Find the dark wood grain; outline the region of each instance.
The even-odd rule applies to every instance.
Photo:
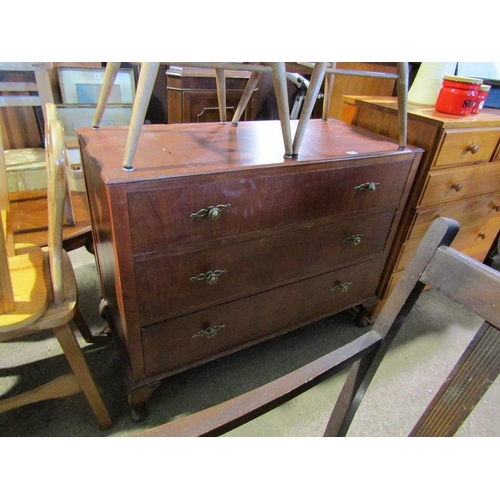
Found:
[[[209,358],[222,355],[227,351],[247,345],[258,339],[262,340],[312,322],[354,305],[374,296],[380,270],[383,263],[382,259],[377,259],[312,278],[207,309],[165,322],[156,324],[142,329],[142,337],[146,370],[147,375],[153,375]],[[198,331],[221,324],[225,325],[213,339],[206,336],[192,338]],[[343,283],[352,283],[346,292],[331,291],[333,287]]]
[[[379,280],[422,150],[410,147],[401,152],[395,142],[337,121],[312,121],[307,130],[299,159],[285,160],[279,147],[282,139],[279,122],[243,122],[236,128],[215,123],[145,126],[141,135],[134,171],[127,173],[120,168],[127,128],[103,126],[99,132],[84,128],[78,130],[96,245],[96,254],[107,315],[117,337],[126,373],[128,399],[141,411],[156,381],[356,305],[375,305]],[[200,330],[219,324],[219,313],[224,313],[224,328],[212,339],[191,337]],[[227,270],[214,285],[189,279],[202,273],[220,268]],[[217,220],[190,215],[214,205],[227,205]],[[329,289],[345,281],[354,283],[347,293],[333,294]],[[360,245],[341,243],[355,234],[363,234]],[[376,182],[375,190],[356,190],[357,185]]]
[[[381,213],[349,218],[335,223],[306,227],[269,236],[242,241],[234,244],[219,245],[182,251],[175,247],[169,251],[136,257],[134,265],[137,277],[137,290],[143,324],[160,321],[268,289],[284,285],[297,280],[319,275],[375,255],[383,256],[387,241],[380,234],[388,234],[394,215],[393,209]],[[211,270],[224,270],[215,283],[211,284],[206,280],[189,280]],[[360,242],[356,245],[348,238],[358,235]],[[292,252],[283,252],[283,248],[291,248]]]

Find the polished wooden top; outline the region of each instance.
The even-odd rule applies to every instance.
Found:
[[[458,116],[437,112],[433,106],[408,103],[408,112],[413,120],[428,122],[443,128],[470,128],[500,126],[500,109],[488,108],[484,108],[476,115]],[[345,103],[395,113],[397,112],[397,98],[393,97],[365,96],[352,96],[348,95],[343,97]]]
[[[236,127],[214,123],[193,123],[143,126],[134,163],[134,170],[128,173],[121,168],[128,127],[104,127],[96,131],[89,127],[76,129],[81,147],[95,162],[100,169],[104,182],[110,183],[161,178],[170,178],[196,174],[217,173],[242,170],[250,168],[292,166],[299,163],[339,160],[356,157],[378,156],[384,154],[404,154],[421,151],[410,147],[405,151],[399,150],[396,141],[333,119],[326,122],[318,119],[310,121],[303,140],[299,157],[295,159],[284,159],[280,121],[258,121],[242,122]],[[298,121],[292,121],[293,134]]]
[[[11,222],[13,230],[15,243],[33,244],[40,247],[48,245],[47,189],[34,190],[9,193],[10,202]],[[71,191],[75,220],[75,225],[64,224],[63,229],[63,245],[66,250],[71,250],[87,243],[87,239],[91,240],[91,223],[86,194],[85,192]]]

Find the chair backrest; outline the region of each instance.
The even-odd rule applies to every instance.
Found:
[[[17,72],[34,72],[35,82],[30,81],[0,82],[0,90],[5,94],[0,96],[0,107],[19,106],[41,106],[45,118],[45,103],[54,102],[54,100],[48,71],[54,66],[49,62],[0,62],[0,71]]]
[[[56,119],[55,111],[51,105],[47,105],[46,146],[47,190],[48,216],[48,243],[51,275],[53,288],[54,304],[60,304],[64,301],[63,276],[63,267],[62,260],[63,256],[62,235],[65,203],[67,192],[66,170],[69,164],[65,142],[64,128],[62,122]]]

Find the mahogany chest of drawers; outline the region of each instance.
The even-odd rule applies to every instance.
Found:
[[[380,296],[382,301],[376,309],[375,315],[396,284],[424,234],[434,219],[441,216],[457,220],[462,228],[451,246],[481,262],[485,259],[500,229],[500,111],[484,108],[479,114],[460,117],[436,112],[433,107],[410,104],[408,119],[408,142],[425,149],[397,234],[388,262]],[[389,137],[397,137],[397,106],[395,98],[345,96],[345,120]]]
[[[128,377],[128,401],[139,411],[163,378],[354,306],[375,306],[379,281],[422,151],[414,147],[400,152],[396,142],[337,121],[310,120],[299,159],[284,159],[279,121],[241,122],[237,128],[216,123],[155,125],[143,127],[132,173],[121,170],[127,128],[78,129],[92,222],[95,251],[107,317],[119,343]]]

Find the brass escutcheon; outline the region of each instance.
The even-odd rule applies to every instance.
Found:
[[[350,236],[341,242],[343,244],[348,244],[350,243],[354,245],[355,246],[359,245],[361,243],[361,239],[364,235],[363,233],[359,233]]]
[[[370,191],[372,192],[376,190],[376,187],[381,183],[377,182],[367,182],[369,183],[364,183],[357,186],[354,189],[358,191]]]
[[[206,272],[190,278],[190,281],[194,282],[195,281],[201,281],[206,280],[209,284],[213,284],[217,283],[219,276],[228,272],[225,268],[221,270],[215,270]]]
[[[228,203],[229,204],[220,204],[215,206],[211,206],[202,209],[196,212],[190,214],[190,218],[194,218],[196,217],[200,218],[207,217],[211,219],[211,220],[215,220],[219,219],[222,211],[232,206]]]
[[[329,290],[332,292],[336,292],[338,291],[342,293],[346,293],[350,285],[352,285],[352,282],[345,282],[335,286],[331,289]]]
[[[212,327],[209,327],[196,333],[192,335],[192,338],[201,337],[204,335],[206,335],[208,339],[212,339],[213,338],[217,335],[217,331],[222,328],[223,328],[227,325],[224,324],[220,324]]]

